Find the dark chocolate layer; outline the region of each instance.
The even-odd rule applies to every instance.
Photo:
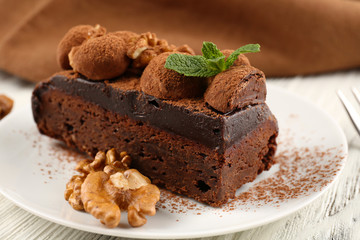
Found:
[[[126,116],[136,121],[143,121],[154,127],[179,135],[200,143],[220,153],[222,153],[230,146],[239,140],[263,122],[273,117],[271,112],[266,104],[260,104],[246,107],[226,115],[218,113],[207,108],[204,103],[203,99],[185,99],[176,101],[166,100],[161,100],[149,95],[144,94],[138,90],[139,79],[133,76],[127,76],[115,81],[93,82],[81,78],[77,76],[73,78],[67,74],[63,75],[57,75],[53,77],[47,82],[42,83],[35,89],[33,97],[33,110],[35,121],[37,120],[40,105],[36,103],[36,99],[40,99],[42,94],[50,88],[55,88],[67,94],[81,97],[85,100],[96,104],[121,116]]]

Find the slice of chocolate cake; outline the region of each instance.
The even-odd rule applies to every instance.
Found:
[[[69,146],[74,147],[91,155],[114,148],[120,151],[126,150],[133,159],[132,166],[151,179],[154,184],[214,206],[220,206],[234,196],[236,190],[244,184],[255,179],[259,173],[270,168],[273,163],[278,132],[277,122],[265,102],[266,90],[264,73],[250,66],[247,59],[242,54],[232,68],[211,78],[186,77],[172,70],[163,68],[169,53],[157,53],[156,57],[148,62],[144,71],[134,71],[136,59],[126,63],[130,70],[112,80],[92,80],[77,71],[69,70],[56,74],[48,80],[37,85],[33,93],[32,104],[34,118],[41,133],[65,142]],[[229,79],[228,84],[223,82],[222,75]],[[101,73],[95,76],[101,79]],[[75,61],[70,58],[70,65]],[[139,57],[133,52],[131,56]]]
[[[60,140],[70,146],[93,155],[99,150],[105,151],[112,148],[121,151],[125,149],[133,158],[133,167],[151,178],[153,183],[172,191],[177,192],[214,206],[219,206],[231,198],[240,186],[255,179],[260,172],[269,168],[273,162],[273,157],[276,147],[275,139],[278,131],[276,120],[266,104],[251,105],[226,115],[218,113],[206,107],[203,99],[161,100],[139,91],[139,78],[126,76],[114,81],[91,82],[72,72],[64,72],[37,86],[33,94],[32,102],[34,118],[41,133]]]

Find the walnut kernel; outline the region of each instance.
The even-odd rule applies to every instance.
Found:
[[[135,169],[128,169],[132,158],[125,152],[117,153],[115,149],[111,149],[105,153],[100,150],[96,155],[93,161],[87,159],[78,163],[76,169],[82,175],[76,175],[72,177],[66,186],[65,194],[65,198],[74,209],[87,211],[108,227],[115,227],[119,224],[121,215],[121,210],[128,210],[128,221],[131,226],[136,227],[141,226],[147,222],[145,215],[153,216],[156,212],[155,205],[159,200],[160,196],[160,190],[154,185],[152,185],[150,180]]]
[[[142,34],[136,39],[132,42],[131,42],[127,52],[127,56],[133,60],[132,67],[137,68],[142,68],[146,67],[153,58],[165,52],[174,52],[174,51],[187,53],[190,54],[194,54],[194,52],[188,45],[184,45],[180,47],[177,47],[173,45],[169,45],[167,41],[162,39],[158,39],[155,33],[146,32]]]

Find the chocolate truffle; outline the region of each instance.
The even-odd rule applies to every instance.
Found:
[[[65,70],[67,69],[71,69],[71,67],[69,63],[69,60],[68,55],[73,47],[81,45],[84,41],[90,38],[94,37],[98,37],[103,35],[107,32],[105,28],[98,25],[94,27],[90,25],[79,25],[70,29],[64,36],[60,42],[57,49],[57,60],[60,67]]]
[[[198,97],[202,95],[205,89],[206,85],[206,81],[204,78],[192,77],[188,77],[171,70],[164,67],[167,57],[174,52],[167,52],[159,55],[152,59],[148,65],[145,69],[142,75],[140,80],[140,84],[141,90],[145,93],[156,97],[160,99],[177,99]]]
[[[206,103],[219,112],[226,113],[233,111],[233,110],[242,108],[249,105],[264,103],[266,98],[266,92],[265,77],[263,72],[251,66],[245,65],[240,66],[233,66],[228,70],[220,73],[215,76],[204,94],[204,99]]]
[[[90,39],[81,45],[72,49],[69,55],[70,64],[76,72],[78,72],[92,80],[99,80],[110,79],[119,76],[125,72],[130,63],[130,59],[126,55],[127,50],[125,41],[117,36],[108,34],[100,37]]]

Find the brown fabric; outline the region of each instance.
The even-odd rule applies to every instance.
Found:
[[[282,0],[232,0],[228,1],[214,0],[151,0],[135,0],[131,1],[119,0],[89,1],[73,0],[0,0],[0,68],[6,71],[33,81],[39,81],[49,76],[54,72],[60,70],[56,63],[55,53],[57,44],[66,31],[75,24],[101,24],[110,31],[121,30],[131,30],[139,33],[149,31],[157,33],[158,37],[167,39],[172,43],[179,45],[187,43],[199,53],[204,40],[215,42],[221,49],[232,49],[248,43],[260,43],[262,47],[261,53],[247,55],[253,65],[264,71],[267,76],[287,76],[299,74],[311,74],[360,67],[360,2],[339,0],[300,0],[296,1]]]

